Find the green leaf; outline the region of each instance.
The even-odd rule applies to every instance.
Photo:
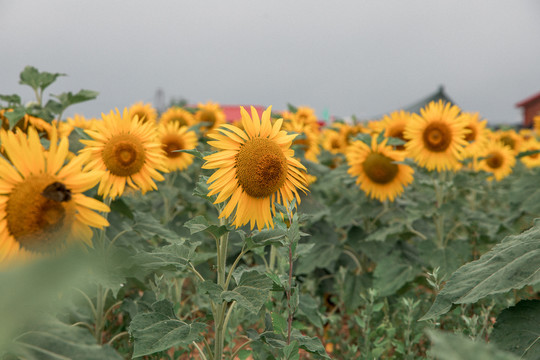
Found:
[[[318,328],[323,328],[323,323],[322,316],[318,309],[319,305],[315,298],[308,294],[300,294],[299,301],[299,315],[304,315],[312,324]]]
[[[183,244],[174,244],[170,245],[164,246],[155,249],[151,252],[141,252],[133,256],[133,259],[138,266],[153,270],[163,270],[182,271],[188,266],[189,262],[195,255],[195,247],[193,246],[189,247]]]
[[[540,300],[524,300],[509,308],[502,311],[497,320],[490,338],[492,342],[501,349],[511,352],[526,360],[540,359]]]
[[[9,120],[9,128],[11,129],[23,118],[26,113],[25,108],[23,107],[19,107],[15,108],[11,111],[7,111],[2,115]]]
[[[377,294],[382,297],[392,295],[406,284],[414,279],[422,270],[413,262],[406,259],[400,254],[392,253],[392,255],[385,257],[380,261],[378,263],[374,273],[374,282],[373,287],[377,290]]]
[[[67,92],[56,95],[51,95],[56,98],[57,98],[62,106],[64,111],[68,106],[79,103],[95,99],[99,94],[99,92],[89,90],[81,89],[78,93],[74,94],[71,92]]]
[[[13,95],[0,95],[0,100],[6,101],[9,105],[21,105],[21,100],[20,96],[16,94],[11,94]]]
[[[204,160],[204,157],[208,154],[204,154],[199,151],[200,150],[194,149],[184,149],[180,150],[175,150],[172,152],[181,152],[186,153],[192,155],[197,158]]]
[[[284,359],[289,360],[299,360],[300,356],[299,355],[299,344],[297,340],[295,340],[283,348],[284,358]]]
[[[521,234],[506,237],[503,241],[495,246],[487,253],[483,255],[477,260],[464,265],[452,274],[442,291],[438,295],[429,311],[420,320],[433,319],[449,311],[452,304],[473,303],[486,296],[504,292],[514,289],[519,289],[527,285],[533,285],[540,282],[540,223],[537,219],[533,228]]]
[[[259,247],[270,245],[285,245],[285,241],[286,231],[282,229],[274,228],[276,229],[265,229],[261,231],[256,233],[251,237],[246,239],[246,243],[249,249],[253,249]]]
[[[16,339],[15,344],[17,346],[16,353],[25,359],[33,359],[37,360],[46,359],[70,359],[93,360],[120,360],[124,358],[116,353],[113,348],[107,345],[102,346],[97,344],[95,339],[86,328],[78,327],[65,324],[56,319],[51,317],[45,321],[34,324],[34,329],[21,335]]]
[[[494,345],[482,342],[474,342],[471,340],[459,335],[430,330],[428,334],[432,342],[431,355],[441,360],[518,360],[519,358],[510,353],[505,352],[496,348]]]
[[[291,338],[298,341],[301,348],[313,354],[319,355],[321,357],[326,359],[330,359],[324,347],[319,338],[315,337],[309,337],[297,332],[293,332]]]
[[[287,320],[280,314],[276,312],[272,312],[271,314],[272,322],[273,327],[275,332],[278,334],[285,335],[287,332],[288,327],[287,322]]]
[[[223,288],[217,284],[212,281],[208,280],[205,281],[199,284],[198,287],[199,291],[203,294],[208,294],[210,298],[213,302],[217,304],[220,304],[224,301],[221,297],[221,293],[223,292]]]
[[[134,225],[128,226],[128,228],[144,237],[149,238],[156,236],[158,236],[172,244],[182,244],[184,241],[184,239],[161,223],[156,219],[152,216],[146,213],[138,211],[134,211],[133,213],[135,221]]]
[[[287,103],[287,107],[289,112],[296,113],[298,110],[299,109],[295,106],[289,103]]]
[[[242,307],[254,314],[258,313],[266,301],[269,296],[273,281],[265,275],[261,274],[256,271],[245,271],[242,275],[239,283],[237,287],[231,291],[224,291],[221,296],[225,301],[229,302],[235,300],[237,301],[238,306]]]
[[[20,79],[19,83],[23,85],[27,85],[31,87],[35,90],[38,90],[40,86],[39,71],[34,67],[30,66],[26,66],[22,72],[20,74]]]
[[[133,212],[122,198],[118,198],[111,202],[110,208],[112,212],[119,213],[127,217],[133,221],[135,217]],[[83,131],[80,129],[76,128],[73,130],[78,130]]]
[[[58,73],[40,72],[39,75],[38,79],[39,83],[39,87],[43,90],[53,83],[60,76],[66,76],[66,74]]]
[[[229,230],[226,225],[219,226],[211,224],[208,221],[204,216],[198,216],[187,222],[183,225],[190,230],[190,234],[194,234],[202,231],[206,231],[218,238],[230,231]]]
[[[161,300],[152,305],[152,312],[139,314],[134,317],[129,327],[129,331],[134,340],[134,349],[133,356],[134,358],[152,354],[157,352],[166,350],[172,347],[181,346],[188,347],[193,341],[200,342],[202,338],[200,334],[206,329],[206,324],[202,323],[195,323],[189,324],[180,320],[175,316],[172,303],[167,300]]]

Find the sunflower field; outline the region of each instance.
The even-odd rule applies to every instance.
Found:
[[[150,103],[137,103],[128,108],[104,112],[100,118],[64,117],[66,108],[99,95],[90,89],[51,95],[44,91],[63,74],[42,72],[28,65],[20,74],[20,85],[32,87],[36,99],[22,99],[18,94],[0,95],[0,289],[0,359],[253,359],[540,359],[540,223],[534,219],[540,216],[540,114],[537,129],[492,129],[482,117],[441,101],[428,103],[419,113],[393,112],[377,120],[320,122],[311,108],[290,106],[286,111],[240,107],[238,119],[226,118],[219,104],[210,102],[191,106],[173,106],[159,113]]]

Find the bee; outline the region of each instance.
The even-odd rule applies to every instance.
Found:
[[[59,182],[53,182],[46,187],[41,194],[43,196],[48,199],[58,202],[65,202],[70,201],[72,197],[71,190],[67,189],[63,183]]]

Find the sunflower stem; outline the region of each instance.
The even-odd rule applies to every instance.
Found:
[[[215,327],[214,350],[214,356],[215,360],[221,360],[223,357],[223,352],[226,328],[225,327],[225,320],[227,307],[227,303],[223,302],[221,305],[215,306],[214,317]],[[228,284],[226,277],[226,263],[228,243],[228,233],[224,233],[219,239],[217,249],[217,281],[219,286],[225,291]],[[222,218],[220,221],[220,226],[226,225],[226,219]]]
[[[437,241],[437,246],[440,248],[444,248],[444,240],[445,236],[444,231],[444,216],[440,212],[440,208],[442,207],[444,200],[443,187],[441,183],[445,180],[445,172],[440,172],[438,180],[437,178],[433,178],[434,187],[436,200],[436,211],[434,215],[434,221],[436,233]]]

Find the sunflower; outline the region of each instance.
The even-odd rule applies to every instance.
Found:
[[[384,130],[384,135],[387,137],[397,138],[406,142],[404,135],[405,128],[411,116],[410,113],[403,110],[398,111],[394,111],[388,115],[384,115],[381,121],[381,131]],[[404,145],[399,145],[395,147],[398,150],[403,150],[405,149]]]
[[[264,111],[261,121],[255,108],[251,108],[251,118],[244,108],[240,106],[244,130],[229,124],[225,124],[218,128],[216,132],[208,136],[216,141],[208,141],[210,145],[221,150],[205,157],[204,169],[218,169],[208,178],[209,188],[209,196],[217,194],[216,204],[228,201],[220,213],[220,218],[229,218],[234,213],[232,224],[237,227],[250,223],[252,230],[255,224],[259,230],[265,227],[273,227],[273,221],[272,217],[275,213],[274,202],[284,204],[296,198],[298,204],[301,200],[297,189],[307,192],[306,174],[304,166],[294,158],[294,151],[290,149],[292,142],[296,135],[288,135],[286,131],[280,129],[284,120],[280,119],[272,126],[270,121],[271,107]]]
[[[533,154],[521,157],[520,160],[529,168],[537,167],[540,166],[540,153],[535,153]],[[540,151],[540,142],[533,138],[532,138],[525,142],[522,146],[522,151]]]
[[[413,180],[413,175],[414,171],[410,166],[395,163],[404,160],[406,154],[402,151],[394,150],[392,147],[387,145],[388,138],[378,144],[376,135],[371,137],[371,146],[361,141],[357,140],[348,148],[346,156],[349,167],[348,173],[357,178],[356,184],[372,198],[375,198],[381,201],[388,199],[392,201],[404,191],[404,187],[409,185]]]
[[[540,114],[539,114],[533,117],[533,129],[538,137],[539,135],[540,137]]]
[[[515,156],[520,152],[522,145],[524,141],[522,137],[514,130],[501,130],[493,133],[493,139],[500,142],[509,147],[512,151]]]
[[[84,117],[85,116],[79,114],[75,114],[73,117],[69,117],[67,118],[67,122],[70,126],[74,128],[87,129],[92,129],[94,128],[96,124],[100,122],[101,121],[95,118],[88,119]]]
[[[225,122],[225,115],[219,104],[208,101],[206,104],[199,103],[197,112],[195,114],[195,118],[198,123],[208,123],[209,125],[201,129],[208,132],[216,128]]]
[[[499,181],[510,174],[512,172],[512,168],[515,164],[516,160],[512,149],[507,145],[500,141],[490,141],[480,156],[484,159],[479,161],[478,165],[480,169],[492,173],[497,181]]]
[[[186,169],[193,161],[193,156],[183,152],[179,152],[175,150],[187,150],[194,149],[197,145],[197,137],[194,131],[187,131],[188,127],[182,126],[177,122],[170,122],[168,123],[161,123],[159,127],[159,138],[161,142],[163,150],[165,151],[167,158],[165,165],[170,171]]]
[[[186,126],[188,127],[193,125],[195,122],[195,117],[188,111],[179,107],[171,107],[162,114],[160,118],[160,124],[166,124],[174,122],[178,123],[181,127]]]
[[[296,120],[298,121],[305,127],[311,128],[315,132],[319,130],[319,124],[314,109],[306,106],[302,106],[297,108],[295,115]]]
[[[9,162],[0,156],[0,264],[13,259],[25,259],[56,252],[72,242],[81,241],[91,246],[92,231],[90,227],[102,228],[109,225],[106,219],[94,211],[109,212],[109,208],[101,202],[83,195],[83,192],[95,186],[103,174],[103,171],[82,172],[81,168],[85,160],[84,156],[77,157],[65,164],[69,144],[67,138],[62,138],[58,144],[56,131],[52,130],[49,149],[45,151],[42,146],[37,131],[30,126],[27,135],[18,129],[16,133],[0,130],[0,138]]]
[[[479,113],[463,113],[463,117],[466,124],[465,128],[470,131],[465,135],[465,140],[468,144],[466,146],[463,151],[464,157],[473,157],[478,155],[483,149],[487,144],[488,140],[488,131],[486,130],[487,120],[479,121]]]
[[[293,146],[297,147],[304,152],[304,159],[317,163],[320,152],[319,140],[320,134],[319,130],[314,130],[314,127],[307,125],[294,114],[291,120],[284,122],[283,127],[286,131],[299,133],[299,137],[293,141]]]
[[[157,112],[155,108],[149,103],[144,104],[143,102],[138,102],[129,107],[128,111],[129,115],[129,119],[137,116],[140,121],[144,122],[148,122],[155,123],[157,118]]]
[[[333,154],[344,153],[348,145],[344,136],[338,132],[334,130],[330,129],[324,129],[322,135],[322,147],[329,152]]]
[[[80,152],[89,155],[88,169],[96,169],[106,171],[99,185],[98,194],[114,198],[121,195],[124,191],[126,183],[134,189],[140,189],[143,193],[157,188],[153,180],[162,181],[164,177],[156,170],[165,171],[165,155],[157,138],[157,129],[155,123],[139,121],[137,116],[132,118],[125,108],[122,116],[118,110],[102,115],[103,121],[95,126],[94,130],[84,130],[94,140],[79,140],[86,145]]]
[[[469,130],[466,129],[466,123],[463,117],[459,115],[460,109],[456,106],[449,103],[444,104],[441,99],[437,103],[431,102],[424,108],[420,110],[421,114],[412,114],[411,119],[405,129],[404,135],[405,139],[409,140],[405,145],[408,154],[421,166],[431,170],[436,169],[437,171],[450,170],[458,170],[461,166],[460,161],[463,156],[462,152],[467,143],[465,138]]]

